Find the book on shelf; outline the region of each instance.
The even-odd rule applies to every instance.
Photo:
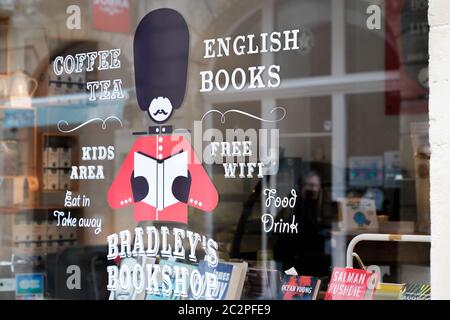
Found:
[[[284,300],[316,300],[318,295],[321,283],[321,280],[318,278],[310,276],[303,276],[285,275],[283,278],[281,288],[281,298]]]
[[[427,284],[405,284],[402,289],[400,295],[400,300],[431,300],[431,286]]]
[[[399,300],[400,298],[401,292],[404,288],[404,284],[390,283],[379,283],[374,293],[374,300]]]
[[[248,268],[248,263],[244,261],[245,262],[228,262],[228,264],[232,264],[233,266],[233,270],[232,279],[230,284],[229,293],[227,296],[227,300],[237,300],[241,299],[242,294],[245,280]]]
[[[266,269],[262,267],[253,267],[249,268],[245,279],[243,294],[243,299],[248,300],[274,300],[278,299],[280,286],[281,282],[281,275],[279,271],[275,269]]]
[[[363,198],[339,198],[338,201],[338,210],[339,220],[342,225],[342,229],[348,231],[353,230],[359,231],[361,230],[374,231],[378,230],[378,218],[377,218],[375,202],[373,199]]]
[[[190,285],[189,281],[192,271],[196,270],[197,266],[179,262],[172,260],[161,259],[159,262],[159,265],[161,269],[166,265],[170,266],[172,268],[177,267],[175,266],[187,268],[188,272],[187,279],[188,279],[187,288],[190,293]],[[186,300],[189,298],[185,297],[175,296],[174,289],[169,297],[162,294],[146,294],[146,300]],[[172,287],[175,288],[175,273],[170,274],[171,283]],[[162,277],[161,273],[159,273],[160,293],[164,289],[162,288],[163,284]]]
[[[378,281],[378,277],[376,273],[372,273],[363,269],[343,268],[336,267],[333,270],[332,274],[325,297],[325,300],[372,300],[375,289]]]
[[[207,272],[217,275],[218,281],[218,285],[216,289],[213,293],[213,300],[240,300],[244,284],[245,276],[247,272],[248,264],[245,262],[219,262],[216,267],[209,266],[207,261],[204,260],[199,263],[198,269],[202,277]],[[204,300],[205,298],[203,293],[199,300]],[[194,299],[190,293],[189,298]]]
[[[132,287],[126,289],[122,288],[120,284],[117,290],[110,292],[109,296],[109,300],[144,300],[146,297],[146,290],[139,291],[139,292]],[[144,270],[149,266],[155,263],[156,259],[154,258],[150,258],[145,256],[141,256],[136,258],[130,257],[125,258],[120,260],[120,268],[127,267],[132,271],[138,263]]]

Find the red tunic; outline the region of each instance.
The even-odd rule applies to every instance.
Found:
[[[176,222],[187,223],[188,219],[188,205],[202,210],[207,212],[211,211],[217,206],[218,200],[218,194],[216,189],[202,165],[198,160],[196,155],[190,144],[183,136],[175,135],[151,135],[140,138],[134,143],[111,186],[108,192],[108,202],[112,209],[117,209],[134,204],[134,219],[136,222],[149,220],[172,221]],[[131,184],[131,176],[134,169],[134,156],[136,152],[147,155],[151,157],[162,161],[182,151],[187,151],[188,162],[187,167],[191,177],[191,182],[187,204],[182,202],[178,202],[160,210],[142,201],[134,202]]]

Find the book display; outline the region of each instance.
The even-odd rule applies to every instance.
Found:
[[[345,268],[334,268],[327,288],[322,287],[322,280],[311,276],[291,275],[287,272],[282,273],[277,271],[267,272],[253,268],[247,269],[247,263],[231,263],[221,262],[212,269],[205,260],[197,264],[186,264],[164,259],[160,259],[158,265],[162,270],[168,266],[187,269],[186,277],[191,280],[186,282],[186,289],[187,295],[183,296],[176,293],[182,285],[178,272],[163,280],[167,276],[163,272],[158,280],[160,284],[158,289],[162,292],[171,288],[171,295],[151,294],[144,295],[145,290],[135,291],[121,291],[109,299],[140,300],[254,300],[271,300],[275,299],[288,300],[317,300],[321,299],[330,300],[429,300],[431,289],[430,285],[383,283],[379,281],[380,275],[363,269]],[[207,288],[205,283],[200,287],[196,287],[196,283],[192,281],[192,276],[196,271],[200,277],[205,277],[208,272],[217,275],[218,282],[214,289],[209,297],[205,296]],[[121,265],[127,265],[133,267],[136,263],[146,267],[150,261],[155,262],[155,260],[127,258],[121,261]],[[258,285],[262,282],[270,287],[266,289]],[[269,277],[275,282],[269,283]],[[264,276],[266,280],[259,280]],[[196,295],[197,291],[202,293]],[[257,273],[260,278],[256,278]]]
[[[283,300],[316,300],[319,292],[321,281],[320,279],[309,276],[285,276],[282,282],[281,291]]]
[[[378,228],[378,219],[376,213],[375,201],[371,199],[339,199],[339,213],[342,224],[342,228],[345,230],[363,230],[376,231]]]
[[[379,284],[374,294],[374,300],[399,300],[401,292],[404,286],[404,284],[379,283]]]
[[[402,289],[400,293],[400,300],[431,300],[431,289],[430,285],[422,284],[405,284]]]
[[[249,267],[247,272],[245,281],[244,286],[243,299],[248,300],[273,300],[278,299],[281,281],[282,274],[278,270],[270,269],[269,270],[258,267]]]
[[[373,297],[374,285],[370,286],[374,281],[370,278],[378,276],[365,270],[346,268],[334,268],[325,298],[327,300],[371,300]]]

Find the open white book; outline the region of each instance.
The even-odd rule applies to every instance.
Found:
[[[179,153],[162,160],[158,160],[146,154],[139,152],[134,152],[134,177],[142,176],[146,179],[149,186],[149,190],[147,195],[142,201],[145,203],[154,207],[158,210],[162,210],[178,202],[179,202],[174,196],[172,192],[172,186],[174,179],[180,176],[187,177],[188,175],[188,153],[185,151]]]

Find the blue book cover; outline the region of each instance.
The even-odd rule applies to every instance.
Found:
[[[225,300],[230,286],[232,275],[233,269],[233,265],[224,263],[220,263],[215,267],[210,267],[206,261],[202,260],[199,264],[198,270],[203,277],[206,272],[212,273],[217,275],[218,281],[218,285],[216,289],[213,293],[213,300]],[[205,300],[205,285],[206,281],[203,281],[204,286],[202,289],[202,294],[199,300]],[[188,299],[194,299],[191,293]]]
[[[187,279],[188,279],[187,290],[188,288],[188,294],[190,294],[190,286],[189,281],[191,272],[196,269],[196,266],[169,260],[161,260],[159,263],[161,270],[164,265],[170,265],[171,267],[178,266],[187,268],[189,272]],[[167,296],[151,294],[147,294],[146,299],[147,300],[185,300],[188,298],[183,298],[178,296],[174,296],[173,292],[172,290],[172,295],[168,297]],[[172,282],[172,288],[176,287],[175,286],[175,275],[173,274],[171,278]],[[161,280],[160,290],[162,293],[162,282]]]

